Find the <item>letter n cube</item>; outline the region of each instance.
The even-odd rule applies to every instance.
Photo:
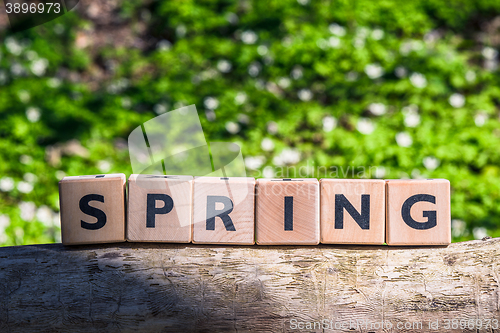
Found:
[[[193,176],[153,175],[134,174],[129,177],[128,188],[128,209],[127,240],[137,242],[156,242],[189,243],[191,239],[193,180]]]
[[[249,245],[254,244],[254,201],[255,179],[248,177],[197,177],[194,181],[194,196],[193,205],[194,213],[193,236],[193,243],[208,244],[236,244]]]
[[[424,180],[386,180],[387,206],[387,223],[386,230],[387,232],[386,241],[388,245],[448,245],[451,241],[450,193],[450,184],[448,180],[442,179],[428,179]]]
[[[124,174],[111,174],[107,175],[97,175],[64,177],[59,183],[60,205],[62,243],[66,245],[121,242],[125,241],[125,185],[126,179]]]

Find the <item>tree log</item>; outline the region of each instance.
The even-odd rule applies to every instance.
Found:
[[[58,244],[0,248],[0,332],[291,332],[296,331],[319,332],[413,332],[472,331],[487,332],[498,331],[500,291],[500,238],[487,240],[455,243],[447,247],[327,246],[209,246],[186,244],[150,244],[130,243],[69,247]]]

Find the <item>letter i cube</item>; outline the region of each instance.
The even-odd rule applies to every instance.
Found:
[[[125,241],[125,185],[126,179],[124,174],[111,174],[107,175],[97,175],[64,177],[59,183],[60,205],[62,243],[66,245],[121,242]]]
[[[191,240],[193,176],[142,175],[132,174],[129,179],[128,186],[128,209],[127,240],[137,242],[156,242],[189,243]]]
[[[258,245],[319,245],[320,235],[319,206],[319,184],[317,179],[257,179],[256,222],[256,240]]]
[[[450,184],[448,180],[442,179],[426,179],[422,180],[386,180],[387,212],[386,241],[388,245],[448,245],[451,241],[450,193]]]
[[[194,181],[194,196],[193,205],[194,213],[193,236],[193,243],[208,244],[234,244],[249,245],[254,244],[254,201],[255,179],[247,177],[197,177]]]

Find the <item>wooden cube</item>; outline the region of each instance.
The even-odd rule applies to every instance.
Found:
[[[193,180],[193,176],[175,176],[132,174],[128,182],[128,205],[127,240],[137,242],[153,242],[186,243],[191,242]]]
[[[246,177],[197,177],[194,181],[194,194],[193,207],[194,211],[193,238],[193,243],[208,244],[244,244],[249,245],[254,244],[254,217],[255,179]]]
[[[387,233],[386,241],[388,245],[447,245],[451,243],[450,191],[450,184],[448,180],[442,179],[429,179],[425,180],[386,180],[387,208],[387,223],[386,227]]]
[[[319,244],[320,237],[319,210],[319,183],[317,179],[258,179],[256,193],[256,242],[260,245],[315,245]]]
[[[125,241],[125,185],[126,179],[124,174],[111,174],[107,175],[76,176],[64,177],[59,183],[60,206],[62,243],[66,245],[121,242]]]
[[[321,206],[321,218],[320,222],[321,228],[321,243],[328,244],[385,244],[385,182],[382,180],[360,179],[321,179],[320,184]]]

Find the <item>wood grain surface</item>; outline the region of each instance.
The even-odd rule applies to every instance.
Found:
[[[325,319],[340,322],[359,320],[370,322],[389,322],[395,327],[384,332],[499,332],[491,329],[442,329],[446,319],[488,320],[499,319],[500,238],[451,244],[447,247],[329,246],[224,246],[180,244],[123,243],[66,247],[59,244],[0,248],[0,332],[287,332],[292,332],[290,321],[317,321]],[[397,323],[422,322],[422,329],[396,329]],[[383,332],[383,329],[359,329],[353,330],[323,330],[329,332]],[[428,321],[440,322],[441,330],[428,330]],[[322,329],[302,331],[319,333]]]

